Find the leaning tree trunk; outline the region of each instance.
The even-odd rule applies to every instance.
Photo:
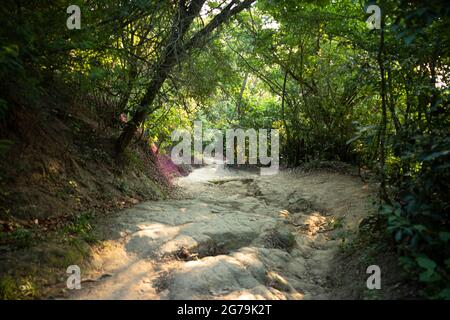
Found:
[[[206,0],[193,0],[188,9],[185,5],[185,1],[180,1],[179,9],[174,17],[174,21],[172,26],[171,33],[160,60],[155,69],[153,77],[146,91],[145,95],[140,102],[140,106],[134,115],[132,119],[126,126],[116,143],[116,149],[119,154],[122,154],[133,138],[139,126],[145,119],[149,111],[147,110],[152,104],[169,74],[178,61],[179,56],[183,55],[182,40],[194,19],[198,16],[203,5]]]
[[[130,122],[128,122],[122,133],[118,139],[116,143],[116,149],[119,154],[123,152],[129,144],[133,138],[140,124],[146,119],[147,111],[142,107],[138,110],[137,110]],[[163,77],[152,80],[152,90],[148,90],[146,96],[144,97],[149,103],[144,105],[144,98],[141,102],[141,106],[146,106],[151,105],[153,101],[158,93],[167,75],[166,75],[163,80],[159,80]],[[154,81],[158,80],[160,81]]]
[[[183,45],[183,38],[195,18],[199,16],[202,7],[206,0],[191,0],[189,7],[186,7],[186,0],[179,0],[179,9],[174,18],[174,22],[172,26],[171,33],[160,60],[155,69],[154,75],[144,97],[141,101],[140,106],[116,142],[116,150],[120,155],[130,143],[140,125],[145,119],[148,113],[153,110],[147,110],[152,104],[166,79],[173,68],[178,62],[189,50],[202,47],[205,43],[209,35],[229,19],[243,10],[250,7],[256,0],[233,0],[204,27],[191,37],[187,43]]]
[[[379,49],[377,58],[379,66],[381,82],[381,88],[380,92],[382,103],[382,117],[380,127],[380,142],[379,146],[380,156],[380,160],[379,160],[381,180],[380,189],[380,196],[382,200],[387,201],[389,200],[386,189],[386,173],[385,169],[386,157],[386,143],[387,121],[387,110],[386,87],[386,83],[384,61],[384,23],[382,22],[380,41]]]

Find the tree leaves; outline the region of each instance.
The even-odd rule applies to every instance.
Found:
[[[428,258],[425,256],[421,256],[416,258],[418,265],[427,270],[429,270],[433,271],[436,267],[436,263],[432,260]]]

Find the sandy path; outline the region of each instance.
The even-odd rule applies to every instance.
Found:
[[[339,268],[332,263],[340,242],[339,235],[348,230],[355,230],[358,222],[365,216],[368,192],[365,186],[358,178],[335,173],[319,173],[297,174],[282,172],[274,176],[260,176],[248,172],[222,169],[215,164],[194,171],[190,176],[177,181],[187,194],[182,199],[141,203],[110,218],[98,228],[108,238],[93,254],[88,272],[82,269],[83,278],[95,279],[106,273],[110,275],[94,282],[82,282],[83,288],[72,295],[72,299],[319,299],[332,298],[339,288],[329,288],[327,278],[332,268]]]

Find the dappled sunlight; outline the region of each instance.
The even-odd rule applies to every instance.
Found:
[[[326,230],[325,227],[328,219],[319,212],[313,212],[307,217],[306,218],[301,226],[297,227],[299,231],[305,233],[310,236],[314,236],[318,233]]]
[[[148,225],[144,225],[144,228],[137,232],[133,233],[127,241],[125,247],[128,252],[133,252],[140,255],[145,256],[149,256],[161,254],[160,248],[161,244],[173,238],[179,234],[180,228],[178,227],[170,226],[158,223]]]
[[[275,0],[83,1],[65,2],[2,0],[0,52],[0,299],[45,299],[47,288],[58,282],[54,297],[184,299],[286,299],[367,298],[366,282],[349,279],[356,274],[361,278],[369,261],[383,270],[383,285],[400,281],[405,289],[392,288],[393,296],[422,294],[434,298],[450,298],[449,281],[450,135],[448,120],[450,116],[450,1],[364,1],[344,0],[322,1]],[[391,254],[405,266],[397,275],[391,267]],[[74,285],[64,283],[67,268],[74,270]],[[390,290],[369,292],[370,298],[391,296]],[[94,276],[84,279],[85,290],[77,292],[79,274]]]
[[[280,218],[289,219],[291,218],[290,213],[288,210],[284,209],[284,210],[279,211],[279,216]]]
[[[329,241],[327,233],[341,222],[339,217],[351,208],[336,194],[336,202],[326,203],[328,209],[327,216],[315,208],[322,195],[335,189],[333,183],[339,183],[335,175],[320,175],[318,180],[313,174],[304,179],[283,175],[271,181],[236,170],[230,175],[211,170],[206,167],[194,171],[202,170],[201,179],[192,181],[184,177],[179,179],[185,189],[196,196],[190,200],[172,200],[142,203],[134,209],[129,209],[127,215],[117,217],[116,226],[133,230],[126,235],[116,250],[122,254],[123,265],[116,270],[130,270],[130,278],[122,274],[116,278],[120,283],[110,283],[106,280],[104,286],[118,291],[122,298],[136,295],[125,293],[127,286],[131,291],[140,290],[140,298],[151,297],[161,299],[306,299],[326,297],[327,284],[324,278],[334,255],[333,243]],[[140,265],[130,266],[133,261],[146,261],[151,270],[145,277],[140,272]],[[349,181],[349,185],[360,188],[359,184]],[[86,296],[97,294],[89,291]],[[327,177],[334,179],[328,182]]]
[[[95,295],[95,299],[108,300],[112,299],[117,300],[146,299],[158,299],[157,293],[152,283],[158,275],[158,273],[154,271],[151,263],[142,260],[138,260],[125,264],[118,269],[115,269],[112,276],[102,280],[94,281],[87,283],[83,283],[83,294],[89,293],[87,294]],[[76,299],[84,299],[83,295],[75,294],[73,298]]]
[[[145,235],[148,236],[157,237],[162,236],[169,233],[173,233],[174,230],[177,231],[180,229],[178,227],[170,226],[165,224],[159,223],[138,223],[137,226],[141,231],[145,231]]]
[[[266,299],[303,299],[303,294],[294,289],[287,279],[280,275],[275,271],[268,269],[262,261],[258,258],[259,254],[257,249],[246,248],[246,250],[238,251],[229,256],[223,255],[212,257],[208,257],[200,260],[187,262],[182,268],[173,274],[173,294],[172,298],[176,299],[184,294],[184,291],[188,290],[194,299]]]

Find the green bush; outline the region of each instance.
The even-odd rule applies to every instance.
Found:
[[[394,148],[400,149],[402,160],[410,164],[414,164],[420,168],[416,174],[404,175],[396,184],[398,196],[392,204],[384,204],[383,213],[387,216],[388,230],[392,235],[397,243],[402,255],[401,261],[407,270],[414,274],[417,280],[424,285],[424,294],[431,298],[450,299],[450,199],[448,195],[450,188],[450,137],[445,129],[437,129],[429,133],[418,133],[398,136]]]
[[[0,243],[5,243],[13,245],[14,247],[21,248],[27,248],[31,246],[33,242],[34,236],[32,230],[27,229],[20,227],[11,232],[0,232]]]
[[[93,233],[93,229],[92,221],[94,218],[94,214],[90,212],[86,212],[74,218],[64,227],[63,231],[67,234],[73,236],[79,237],[88,243],[95,243],[97,240]]]

